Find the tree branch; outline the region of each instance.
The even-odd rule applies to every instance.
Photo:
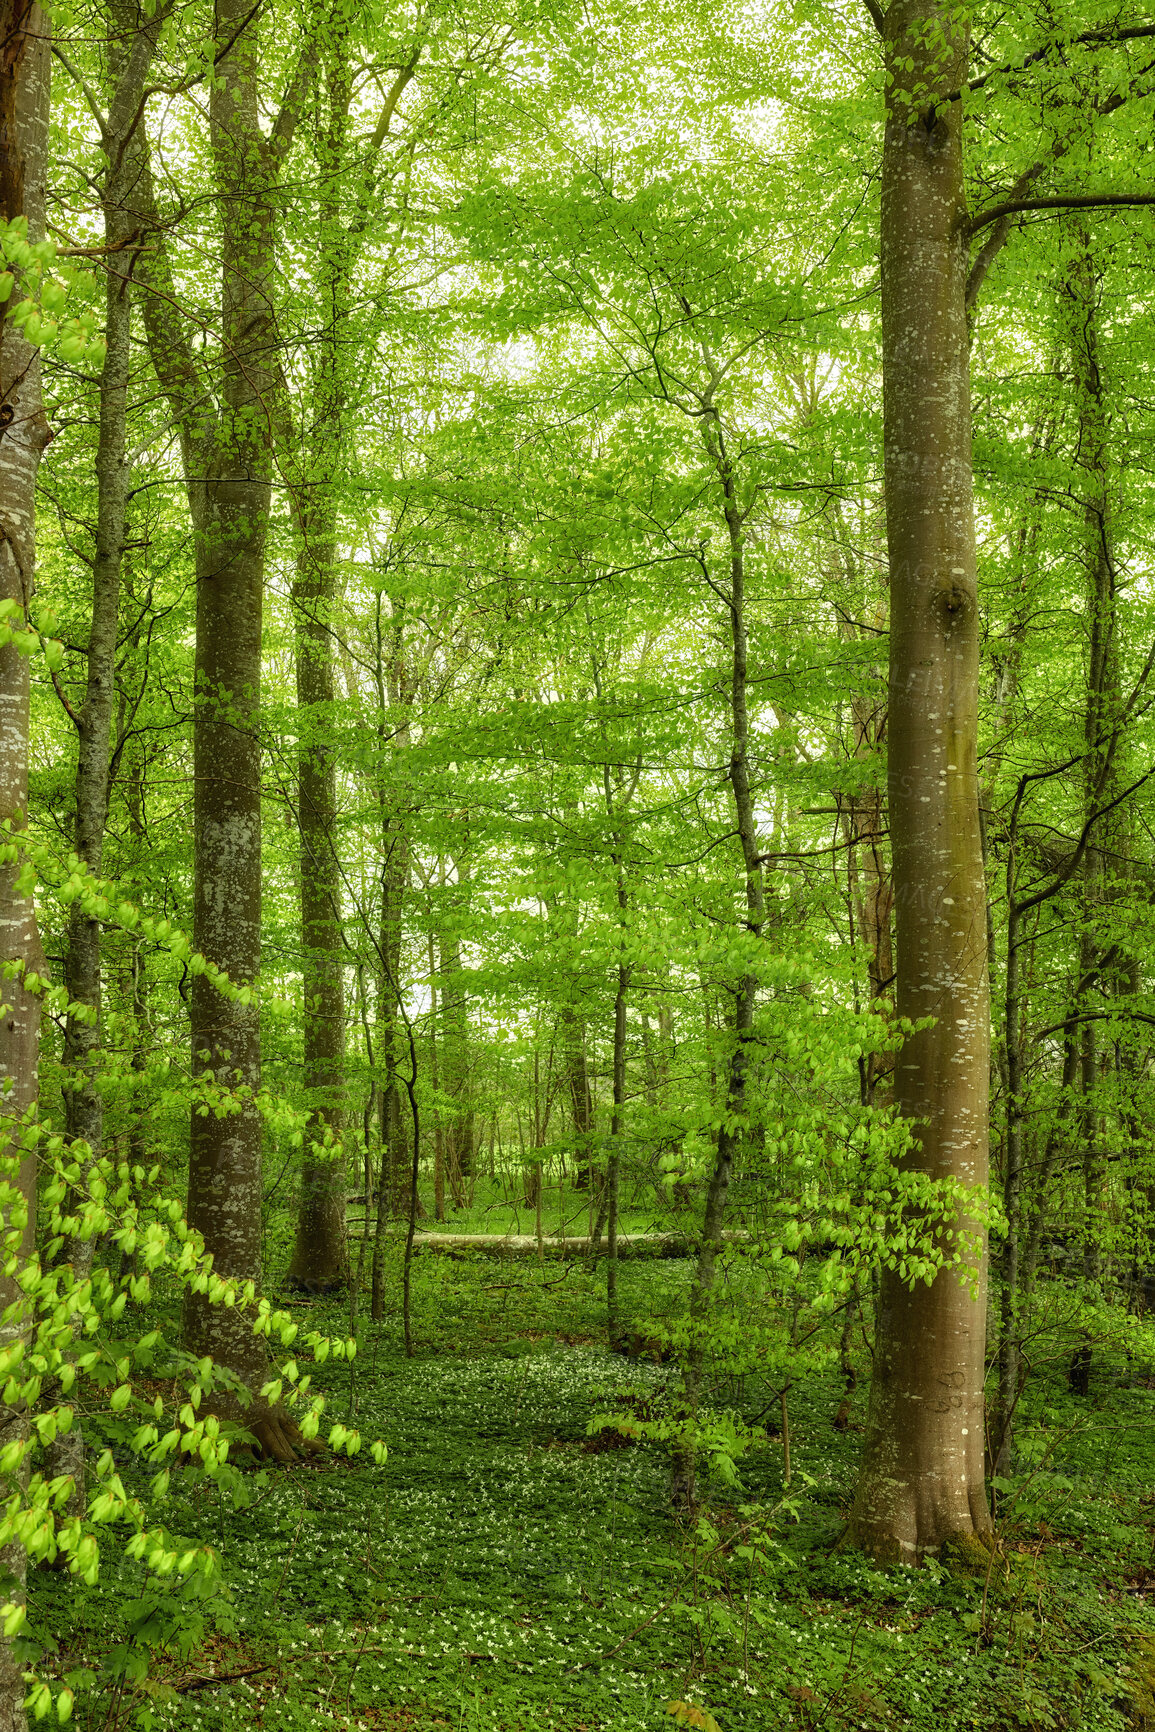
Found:
[[[965,292],[965,305],[968,312],[974,307],[986,276],[994,260],[1008,239],[1012,228],[1012,212],[1005,211],[994,223],[993,230],[975,259],[968,274]],[[1020,202],[1047,165],[1039,160],[1023,172],[1011,188],[1010,197],[1005,203],[1016,204]]]
[[[96,94],[81,72],[73,64],[58,44],[54,42],[52,46],[52,53],[66,70],[83,97],[98,126],[102,140],[107,136],[108,122],[101,108]]]
[[[215,416],[203,408],[208,392],[189,339],[174,285],[163,229],[157,212],[149,146],[145,140],[140,150],[140,172],[135,191],[143,229],[150,243],[137,254],[136,276],[142,292],[142,306],[151,360],[179,434],[185,470],[189,476],[208,472],[204,459],[212,438],[193,435],[193,412],[196,407],[200,422],[215,421]]]
[[[1011,199],[991,207],[968,223],[967,233],[971,236],[988,225],[1020,212],[1075,209],[1137,207],[1155,205],[1155,194],[1131,193],[1089,195],[1060,195],[1031,200]]]
[[[863,4],[868,12],[880,38],[884,37],[885,31],[885,18],[879,0],[863,0]]]
[[[1026,56],[1023,60],[992,68],[987,72],[968,81],[966,85],[938,100],[938,105],[960,101],[965,94],[979,91],[992,79],[1002,75],[1024,72],[1053,53],[1075,46],[1106,46],[1114,43],[1155,37],[1155,24],[1122,28],[1105,27],[1068,38],[1057,38]],[[871,0],[864,0],[864,4],[870,5]]]
[[[274,170],[279,169],[291,146],[295,131],[314,79],[319,59],[315,14],[314,21],[303,39],[295,68],[269,135],[268,148]]]

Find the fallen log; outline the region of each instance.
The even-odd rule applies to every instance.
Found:
[[[535,1235],[447,1233],[416,1231],[413,1240],[413,1251],[427,1250],[461,1256],[476,1252],[502,1257],[537,1256],[540,1243]],[[653,1233],[649,1234],[618,1234],[617,1245],[618,1258],[653,1256],[661,1258],[685,1257],[697,1253],[696,1236],[679,1233]],[[589,1236],[543,1236],[540,1245],[543,1256],[562,1258],[588,1255],[592,1242]],[[727,1242],[739,1242],[749,1239],[749,1233],[735,1230],[722,1235]],[[606,1245],[603,1235],[598,1248],[598,1256],[605,1257]],[[350,1223],[351,1236],[359,1236],[360,1223]]]

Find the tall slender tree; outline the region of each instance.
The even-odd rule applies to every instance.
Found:
[[[973,1190],[986,1184],[988,1163],[989,1009],[986,910],[977,785],[978,603],[972,488],[969,351],[965,301],[967,262],[961,104],[948,98],[966,80],[969,26],[959,10],[932,0],[894,0],[880,21],[888,77],[881,224],[884,451],[890,581],[890,635],[888,801],[893,862],[898,1016],[922,1024],[898,1057],[894,1092],[899,1111],[916,1129],[911,1162],[921,1173]],[[894,1269],[882,1272],[868,1426],[850,1529],[857,1541],[880,1556],[905,1559],[986,1534],[990,1524],[984,1480],[985,1254],[978,1225],[961,1217],[943,1231],[946,1264],[931,1283],[908,1285]],[[969,1269],[949,1266],[960,1233],[970,1236]]]
[[[288,77],[281,107],[268,135],[260,124],[260,16],[242,0],[220,0],[215,9],[209,121],[221,237],[220,380],[205,378],[170,270],[148,163],[141,176],[141,201],[147,232],[142,277],[150,352],[179,433],[193,527],[197,599],[194,731],[194,943],[198,952],[227,972],[240,995],[222,994],[203,973],[195,976],[191,993],[192,1066],[205,1091],[192,1116],[188,1198],[189,1222],[201,1232],[219,1273],[255,1283],[261,1278],[260,1022],[257,997],[262,889],[259,713],[264,567],[271,487],[271,433],[278,379],[274,247],[281,172],[314,74],[317,41],[307,30]],[[261,1448],[278,1459],[293,1459],[295,1435],[285,1416],[251,1394],[264,1382],[266,1359],[244,1306],[218,1307],[191,1293],[183,1317],[185,1344],[230,1373],[233,1391],[217,1395],[222,1412],[242,1415]]]
[[[6,1256],[0,1278],[0,1346],[6,1350],[28,1338],[32,1320],[9,1254],[15,1249],[26,1260],[35,1242],[35,1157],[33,1140],[24,1134],[37,1115],[41,999],[25,985],[26,975],[45,969],[34,903],[24,872],[17,837],[27,821],[30,712],[30,670],[27,652],[12,641],[0,648],[0,823],[5,833],[0,854],[0,1062],[0,1152],[5,1164],[0,1186],[0,1231]],[[51,435],[43,409],[39,353],[9,318],[0,323],[0,597],[17,623],[27,621],[35,577],[35,487],[41,457]],[[49,129],[50,23],[42,8],[25,0],[5,0],[0,16],[0,215],[6,225],[24,220],[31,242],[43,240]],[[0,1732],[25,1732],[23,1667],[8,1636],[0,1639]],[[27,1441],[30,1415],[21,1403],[0,1412],[0,1449]],[[22,1596],[26,1563],[23,1545],[17,1541],[0,1550],[0,1570],[16,1583],[11,1598]],[[6,1496],[18,1489],[6,1475],[0,1489]]]

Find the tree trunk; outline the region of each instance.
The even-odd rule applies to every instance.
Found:
[[[594,1124],[594,1107],[590,1082],[584,1025],[574,1005],[564,1005],[560,1013],[563,1033],[563,1057],[571,1103],[575,1150],[574,1157],[574,1185],[577,1190],[589,1189],[591,1168],[591,1146]]]
[[[627,949],[629,904],[620,828],[612,828],[612,837],[619,933],[619,954],[614,1005],[614,1031],[612,1055],[612,1110],[606,1180],[607,1260],[607,1321],[609,1342],[613,1346],[619,1331],[618,1270],[618,1222],[622,1140],[624,1128],[626,1089],[627,1000],[631,979],[631,969]],[[613,827],[617,818],[610,767],[604,765],[603,776],[608,823]]]
[[[730,783],[743,861],[745,885],[744,931],[752,939],[761,938],[766,914],[754,799],[750,783],[747,677],[748,636],[745,600],[745,514],[738,499],[735,477],[714,395],[720,376],[704,354],[712,383],[703,400],[702,437],[719,482],[729,545],[729,608],[732,646]],[[725,1109],[717,1140],[714,1165],[707,1189],[698,1259],[690,1294],[691,1333],[685,1373],[688,1403],[695,1409],[700,1395],[705,1359],[705,1335],[716,1278],[716,1261],[723,1244],[726,1205],[734,1161],[747,1134],[747,1085],[759,980],[751,965],[740,978],[736,997],[732,1047],[727,1068]],[[673,1460],[672,1495],[675,1502],[692,1507],[695,1495],[695,1464],[691,1450],[677,1449]]]
[[[888,788],[896,918],[897,1014],[908,1019],[934,1018],[932,1026],[910,1037],[898,1057],[894,1091],[900,1113],[919,1128],[910,1164],[931,1178],[985,1186],[988,1167],[989,1022],[985,896],[977,786],[978,617],[973,519],[961,103],[933,101],[965,83],[968,49],[965,25],[937,0],[894,0],[885,15],[888,107],[883,159],[881,243],[885,468],[891,596]],[[932,1283],[908,1287],[896,1271],[882,1271],[867,1435],[850,1526],[852,1540],[881,1558],[912,1560],[953,1540],[965,1545],[990,1529],[984,1482],[985,1251],[977,1271],[942,1270]],[[978,1237],[976,1223],[961,1217],[943,1237],[948,1255],[962,1232]]]
[[[20,972],[2,982],[3,1011],[0,1015],[0,1083],[4,1092],[4,1112],[0,1127],[0,1150],[12,1199],[0,1223],[4,1243],[26,1263],[35,1245],[35,1155],[19,1128],[36,1117],[41,996],[24,989],[22,974],[45,970],[32,895],[22,882],[19,860],[7,848],[0,869],[0,963],[15,963]],[[0,599],[17,604],[16,625],[25,621],[32,596],[35,555],[35,488],[40,459],[51,435],[43,412],[39,354],[6,318],[0,327]],[[32,243],[43,239],[49,112],[51,24],[39,6],[7,0],[3,8],[3,55],[0,64],[0,213],[8,223],[24,215]],[[10,643],[0,649],[0,820],[21,832],[27,816],[30,707],[29,658]],[[0,1732],[25,1732],[23,1667],[7,1638],[0,1637]],[[30,1339],[32,1319],[14,1274],[0,1274],[0,1346],[6,1351]],[[4,1598],[22,1601],[27,1557],[19,1541],[0,1550],[0,1571],[15,1580]],[[0,1410],[0,1449],[28,1440],[29,1411],[20,1403]],[[27,1468],[0,1478],[0,1495],[5,1499],[24,1490]]]
[[[117,16],[120,32],[110,46],[111,100],[105,127],[107,170],[101,198],[106,248],[117,263],[106,274],[105,311],[106,354],[100,380],[98,445],[96,459],[97,504],[92,601],[85,696],[77,717],[78,743],[74,815],[74,851],[95,877],[101,873],[111,774],[111,751],[121,584],[130,476],[126,460],[126,413],[131,364],[131,275],[129,246],[137,225],[132,196],[140,171],[140,99],[154,54],[160,16],[138,30],[135,20]],[[96,1077],[102,1040],[100,1021],[102,979],[100,922],[77,901],[70,908],[63,974],[71,1002],[92,1012],[90,1017],[68,1011],[63,1047],[65,1125],[68,1138],[86,1143],[91,1161],[102,1153],[103,1113]],[[48,1452],[51,1475],[71,1474],[77,1486],[71,1507],[83,1508],[84,1438],[79,1426],[57,1436]],[[77,1284],[90,1278],[97,1246],[92,1235],[68,1237],[58,1260],[70,1263]]]
[[[466,910],[469,880],[467,857],[463,850],[454,861],[458,887],[444,916],[440,937],[442,1038],[441,1043],[441,1072],[443,1089],[455,1102],[455,1112],[445,1129],[446,1155],[451,1184],[458,1207],[471,1191],[475,1157],[474,1116],[472,1108],[467,1004],[460,944],[460,923]]]
[[[428,951],[430,975],[429,1058],[430,1088],[435,1099],[439,1089],[438,1050],[438,1003],[435,946],[431,930],[428,936]],[[439,1109],[435,1109],[434,1128],[434,1217],[436,1222],[442,1223],[446,1220],[445,1201],[445,1159],[442,1123]]]
[[[345,166],[351,84],[344,34],[340,30],[327,58],[328,126],[318,144],[323,179],[319,302],[324,316],[314,387],[315,411],[303,484],[298,490],[299,549],[293,595],[298,709],[301,725],[298,765],[304,1028],[303,1080],[309,1104],[296,1239],[287,1279],[309,1292],[332,1292],[349,1279],[345,1214],[346,1168],[340,1149],[344,1129],[345,1017],[341,917],[341,874],[336,842],[337,798],[336,756],[331,740],[335,685],[332,622],[337,586],[338,481],[343,464],[346,397],[342,335],[347,314],[347,234],[339,212],[339,180]]]
[[[202,973],[193,978],[190,1015],[193,1071],[206,1096],[192,1113],[187,1213],[221,1275],[258,1284],[261,1274],[261,1121],[254,1097],[260,1083],[260,1028],[256,986],[260,956],[261,874],[261,801],[259,719],[264,559],[271,475],[269,428],[276,384],[277,334],[273,307],[275,184],[314,70],[311,46],[305,43],[271,137],[266,138],[259,119],[258,23],[247,0],[218,0],[214,31],[220,54],[209,101],[210,135],[222,227],[222,368],[218,411],[206,424],[208,393],[178,309],[147,164],[142,167],[141,200],[150,231],[141,269],[150,351],[180,432],[193,526],[197,598],[194,729],[194,946],[249,997],[224,996]],[[294,1459],[294,1427],[251,1393],[265,1381],[268,1356],[245,1307],[212,1305],[204,1295],[186,1294],[183,1324],[186,1349],[209,1356],[245,1388],[217,1390],[211,1402],[223,1416],[243,1419],[262,1449],[280,1460]]]
[[[1120,682],[1115,559],[1109,476],[1107,409],[1100,364],[1097,309],[1098,287],[1090,233],[1083,221],[1072,224],[1075,253],[1066,291],[1070,309],[1072,366],[1078,390],[1078,447],[1076,458],[1084,495],[1084,559],[1087,571],[1086,635],[1088,644],[1085,721],[1084,824],[1093,823],[1095,812],[1118,797],[1120,790],[1120,732],[1124,718]],[[1117,807],[1097,821],[1083,858],[1080,975],[1088,985],[1080,1009],[1089,1016],[1080,1033],[1081,1129],[1083,1153],[1083,1275],[1090,1288],[1098,1289],[1103,1276],[1103,1230],[1107,1171],[1100,1079],[1101,1061],[1098,1024],[1090,1018],[1094,995],[1100,1000],[1104,945],[1098,928],[1125,850]],[[1088,1394],[1092,1352],[1088,1339],[1076,1350],[1070,1370],[1070,1385],[1077,1393]]]

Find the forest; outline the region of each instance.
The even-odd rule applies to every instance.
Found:
[[[1154,1732],[1155,1662],[1155,21],[1129,0],[297,0],[0,0],[0,1732],[71,1722],[89,1732],[433,1732],[899,1732]]]

